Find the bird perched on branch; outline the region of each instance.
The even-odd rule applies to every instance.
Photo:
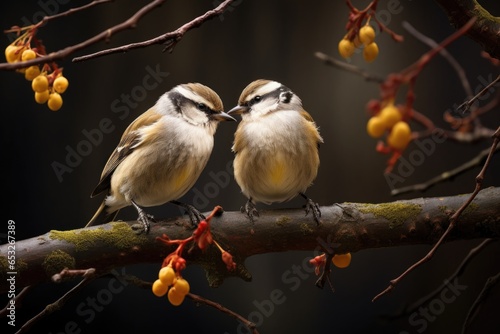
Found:
[[[317,127],[309,113],[304,110],[300,98],[287,87],[278,82],[260,79],[251,83],[242,91],[237,106],[229,111],[230,115],[241,114],[242,119],[235,133],[233,149],[235,154],[234,165],[234,172],[235,178],[243,193],[249,199],[242,210],[252,222],[258,214],[256,207],[256,202],[268,203],[288,201],[299,194],[306,199],[306,215],[311,211],[317,224],[321,215],[318,205],[305,195],[306,190],[316,178],[320,161],[318,152],[319,144],[323,142]]]
[[[169,202],[181,206],[187,211],[194,225],[205,217],[192,206],[178,201],[194,184],[205,167],[213,149],[215,134],[219,121],[236,120],[223,111],[223,104],[216,92],[204,85],[197,83],[180,84],[162,95],[154,106],[134,120],[126,129],[118,145],[111,155],[105,166],[98,184],[92,193],[91,198],[105,192],[106,196],[101,205],[87,226],[106,223],[113,220],[120,209],[133,205],[139,214],[138,221],[143,224],[145,231],[149,231],[149,217],[141,207],[157,206]]]

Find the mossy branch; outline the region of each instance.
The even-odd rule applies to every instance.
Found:
[[[251,276],[244,267],[244,259],[253,255],[294,250],[313,251],[341,253],[373,248],[435,243],[446,229],[451,215],[463,204],[466,194],[448,197],[411,199],[379,204],[345,203],[322,207],[321,223],[317,225],[311,217],[305,217],[303,209],[289,209],[261,211],[260,217],[253,225],[239,212],[225,212],[211,221],[211,228],[214,239],[233,255],[238,267],[233,273],[227,270],[216,247],[209,247],[204,254],[196,248],[185,256],[189,264],[200,264],[206,269],[209,282],[213,287],[219,285],[226,276],[237,276],[250,281]],[[52,231],[40,236],[16,242],[17,288],[49,281],[52,275],[66,267],[70,269],[95,268],[97,275],[105,274],[113,268],[140,263],[156,263],[160,265],[165,256],[174,250],[157,241],[156,237],[166,234],[172,239],[188,238],[192,233],[188,219],[181,217],[152,224],[149,234],[137,234],[132,227],[136,222],[115,222],[104,225],[67,231]],[[447,241],[480,238],[500,238],[500,187],[491,187],[481,191],[460,217],[458,223]],[[7,258],[0,256],[1,276],[9,272]],[[0,292],[4,293],[9,289],[6,277],[0,277]],[[8,245],[0,245],[1,254],[7,254]]]
[[[500,59],[500,17],[496,17],[492,15],[475,0],[435,0],[444,10],[447,14],[451,24],[457,29],[461,27],[473,17],[477,18],[473,26],[467,33],[471,38],[481,45],[482,48],[494,58]]]

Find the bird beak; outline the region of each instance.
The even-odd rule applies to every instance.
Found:
[[[228,114],[232,114],[239,115],[248,112],[250,108],[247,106],[237,105],[239,106],[237,106],[233,108],[229,111],[228,110]]]
[[[219,112],[221,113],[212,114],[211,117],[211,118],[216,120],[219,121],[236,121],[236,119],[223,111]]]

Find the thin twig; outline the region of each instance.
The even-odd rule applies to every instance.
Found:
[[[109,40],[111,36],[123,30],[135,27],[140,19],[155,8],[160,6],[166,0],[155,0],[146,5],[125,21],[112,27],[107,29],[91,38],[84,41],[78,44],[73,45],[52,53],[27,61],[12,63],[4,63],[0,64],[0,70],[13,70],[27,67],[35,65],[48,63],[62,59],[80,50],[104,40]]]
[[[115,1],[113,0],[95,0],[85,5],[79,6],[81,7],[70,8],[69,10],[56,14],[49,16],[44,16],[41,22],[42,25],[46,23],[51,20],[66,16],[88,9],[97,5],[106,3]]]
[[[202,303],[215,308],[216,309],[222,312],[227,314],[243,323],[245,326],[251,330],[253,334],[257,334],[259,333],[256,328],[256,324],[248,320],[242,316],[225,307],[218,303],[209,300],[197,295],[188,292],[187,296],[197,303]]]
[[[83,279],[75,286],[67,292],[61,297],[53,303],[47,305],[44,310],[39,313],[22,325],[22,327],[15,334],[26,333],[36,322],[40,320],[44,317],[58,310],[72,297],[84,286],[93,280],[96,269],[90,268],[82,272]],[[60,274],[64,277],[66,274],[64,269]]]
[[[130,44],[104,50],[95,53],[73,58],[72,62],[78,62],[100,57],[111,54],[127,52],[133,49],[142,48],[158,44],[165,44],[163,51],[167,51],[172,52],[177,43],[182,39],[185,34],[192,29],[198,27],[207,21],[223,13],[231,4],[235,0],[226,0],[217,7],[208,11],[204,14],[183,25],[176,30],[145,41]]]
[[[242,316],[218,303],[214,302],[195,294],[189,293],[186,296],[190,298],[197,303],[202,303],[215,308],[220,311],[227,314],[243,323],[246,326],[255,334],[258,334],[255,324]],[[133,284],[141,288],[147,289],[151,289],[152,283],[141,279],[135,276],[131,275],[120,275],[116,276],[123,279],[129,283]]]
[[[463,110],[464,113],[471,107],[474,102],[493,86],[497,84],[500,80],[500,75],[498,75],[497,78],[490,83],[479,92],[473,97],[470,100],[466,101],[457,107],[457,110]]]
[[[479,308],[484,301],[485,301],[493,287],[500,282],[500,272],[493,276],[488,278],[482,290],[474,302],[469,311],[464,322],[462,329],[462,334],[465,334],[467,330],[477,314]]]
[[[411,314],[417,310],[421,306],[428,303],[431,300],[435,298],[438,294],[442,292],[445,287],[452,281],[463,273],[468,265],[476,255],[480,254],[483,249],[489,244],[496,240],[488,238],[484,240],[477,246],[471,249],[467,255],[460,264],[452,275],[447,278],[442,284],[433,291],[415,302],[406,307],[400,312],[396,314],[385,317],[389,320],[392,320],[400,318],[406,315]]]
[[[384,78],[369,73],[361,68],[351,64],[349,64],[343,61],[340,61],[336,59],[321,52],[315,52],[315,57],[322,61],[326,64],[361,76],[368,82],[373,82],[380,83],[384,82]]]
[[[332,259],[335,254],[333,252],[329,252],[326,256],[326,260],[324,268],[322,273],[318,279],[315,284],[318,287],[322,289],[324,286],[327,279],[329,283],[332,290],[333,292],[334,290],[332,283],[331,285],[330,277],[331,269]]]
[[[412,271],[424,263],[431,259],[436,251],[454,227],[461,214],[475,198],[481,189],[485,173],[490,163],[492,157],[500,141],[500,127],[498,127],[493,137],[493,142],[486,160],[480,172],[476,177],[476,183],[474,191],[458,210],[454,213],[450,219],[448,227],[437,242],[425,256],[410,267],[398,277],[390,281],[390,283],[388,287],[380,293],[374,297],[372,301],[375,301],[384,295],[392,291],[397,284]]]
[[[452,55],[445,49],[441,49],[439,52],[441,56],[442,56],[447,60],[457,73],[467,96],[470,97],[473,95],[472,89],[468,80],[464,69]],[[432,48],[437,48],[440,44],[426,36],[413,27],[409,22],[403,21],[402,25],[406,30],[416,38],[425,44]]]
[[[399,188],[391,189],[391,195],[394,196],[416,191],[424,192],[431,187],[441,182],[452,179],[457,176],[469,170],[482,165],[489,154],[491,148],[486,148],[488,149],[483,150],[476,156],[472,159],[461,165],[451,170],[444,172],[439,175],[421,183]],[[495,149],[495,153],[500,150],[500,146]]]
[[[28,293],[31,290],[32,286],[27,286],[23,288],[19,294],[17,294],[14,298],[10,299],[6,306],[0,311],[0,318],[6,317],[8,312],[8,308],[12,300],[15,304],[17,309],[21,303],[21,302],[23,299]]]

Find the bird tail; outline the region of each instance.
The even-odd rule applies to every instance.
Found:
[[[90,226],[104,224],[110,222],[114,220],[119,210],[113,211],[115,212],[108,213],[106,209],[108,208],[103,201],[98,209],[94,215],[86,225],[85,227],[89,227]]]

